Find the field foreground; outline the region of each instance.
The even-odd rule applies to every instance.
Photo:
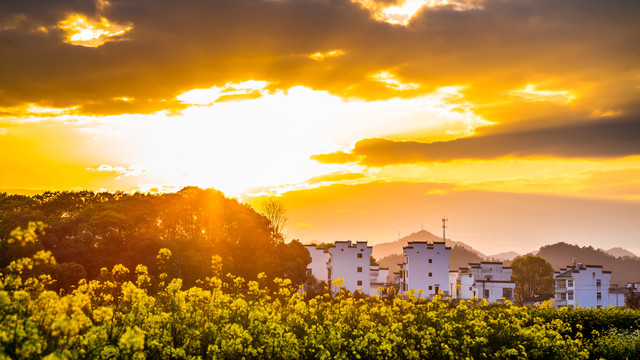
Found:
[[[438,297],[430,302],[415,294],[387,298],[355,296],[343,290],[332,296],[325,292],[313,297],[292,286],[290,280],[277,278],[271,281],[262,273],[252,282],[230,275],[221,276],[220,257],[212,258],[211,276],[188,289],[182,289],[182,280],[162,273],[156,278],[149,274],[147,267],[139,264],[133,273],[121,264],[104,270],[97,280],[83,281],[65,294],[47,290],[53,278],[41,270],[56,262],[48,251],[40,251],[30,256],[15,260],[0,273],[0,359],[184,359],[246,358],[251,359],[427,359],[640,359],[640,311],[625,309],[553,309],[548,306],[534,308],[461,301],[457,303]],[[172,253],[164,248],[158,255],[159,269],[169,261]]]

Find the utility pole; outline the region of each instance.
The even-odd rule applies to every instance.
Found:
[[[442,238],[444,242],[446,239],[446,230],[447,226],[446,224],[448,220],[448,219],[444,217],[442,218],[443,226],[442,224],[443,232],[443,236]]]

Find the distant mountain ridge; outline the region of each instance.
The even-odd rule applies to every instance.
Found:
[[[422,241],[433,242],[441,242],[442,238],[435,235],[425,230],[420,230],[402,238],[392,242],[382,243],[374,245],[372,254],[376,259],[380,259],[390,255],[403,253],[403,247],[407,245],[408,242]],[[485,259],[485,255],[466,244],[461,242],[449,239],[445,239],[445,244],[450,247],[459,246],[473,253],[477,254],[480,258]]]
[[[590,246],[582,247],[562,242],[541,247],[536,256],[541,257],[548,261],[556,271],[557,269],[572,264],[574,258],[576,262],[591,265],[603,265],[603,270],[612,271],[612,283],[623,285],[629,282],[636,282],[640,281],[640,258],[636,256],[619,257],[611,255],[607,251],[600,249],[595,249]]]
[[[590,246],[582,247],[561,242],[555,244],[543,246],[538,251],[528,255],[535,255],[543,258],[551,264],[554,270],[558,270],[571,264],[574,258],[578,262],[591,265],[602,265],[604,270],[612,272],[612,284],[624,285],[629,282],[640,282],[640,257],[625,249],[617,247],[608,250],[596,249]],[[373,255],[382,267],[388,267],[391,274],[397,270],[397,264],[404,261],[402,249],[408,242],[417,241],[439,242],[443,239],[427,231],[421,230],[392,242],[377,244],[373,246]],[[504,262],[507,266],[515,258],[522,255],[512,251],[487,256],[460,241],[446,239],[446,245],[452,247],[452,251],[450,259],[450,270],[455,270],[461,267],[466,267],[471,262],[477,262],[491,260]]]
[[[509,252],[504,252],[492,255],[489,255],[485,258],[490,259],[492,259],[500,261],[504,261],[516,259],[514,258],[518,257],[522,255],[518,253],[513,251],[507,251]]]
[[[630,251],[627,250],[620,247],[615,247],[608,250],[605,250],[606,253],[615,257],[638,257],[638,256]]]

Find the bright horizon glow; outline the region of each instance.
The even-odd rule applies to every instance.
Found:
[[[251,189],[303,183],[309,178],[339,171],[361,171],[358,166],[321,164],[309,158],[314,154],[349,148],[363,135],[373,137],[408,131],[416,128],[437,129],[442,121],[447,123],[448,139],[472,134],[475,127],[490,124],[471,112],[453,111],[459,105],[446,102],[453,97],[451,88],[413,99],[392,99],[384,101],[347,101],[323,91],[316,91],[301,86],[271,93],[261,91],[261,98],[215,103],[222,94],[241,94],[262,89],[268,84],[261,81],[248,81],[209,89],[193,90],[178,96],[179,100],[193,104],[178,115],[167,116],[162,114],[135,117],[119,116],[95,119],[97,132],[103,126],[111,125],[120,129],[118,137],[127,142],[136,141],[127,134],[146,134],[137,153],[127,154],[128,163],[105,164],[122,169],[133,165],[144,168],[155,184],[163,182],[167,185],[195,185],[203,187],[214,187],[234,196],[239,196]]]

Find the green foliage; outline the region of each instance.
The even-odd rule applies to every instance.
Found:
[[[553,293],[554,286],[553,273],[553,269],[549,263],[542,258],[528,255],[524,257],[519,257],[513,260],[510,266],[512,267],[512,279],[515,283],[514,295],[517,302],[521,304],[526,300],[532,298],[536,295]]]
[[[625,296],[625,304],[629,307],[637,310],[640,309],[640,293],[639,289],[637,289],[635,285],[633,285],[628,288],[626,293]]]
[[[222,257],[223,273],[232,273],[247,279],[254,279],[263,271],[271,278],[288,276],[298,285],[304,281],[307,265],[310,261],[307,250],[296,241],[284,244],[282,234],[269,219],[257,213],[249,206],[224,196],[221,192],[211,189],[204,190],[188,186],[177,193],[155,195],[138,193],[50,192],[30,197],[0,194],[0,239],[10,239],[12,230],[33,220],[44,221],[49,225],[45,234],[40,234],[41,244],[37,250],[34,244],[22,247],[0,248],[0,268],[7,266],[13,259],[23,257],[40,249],[50,250],[59,262],[68,264],[51,273],[60,288],[68,289],[70,285],[77,282],[79,276],[95,279],[100,276],[102,267],[110,268],[119,263],[133,270],[139,264],[153,264],[158,251],[163,248],[171,249],[172,257],[162,270],[171,278],[180,277],[187,286],[194,286],[197,280],[207,277],[212,254]],[[157,276],[161,271],[155,267],[150,267],[150,275]],[[284,215],[280,214],[281,225]],[[5,242],[0,246],[11,245]]]
[[[640,359],[640,330],[630,331],[619,331],[615,329],[609,331],[604,335],[594,340],[593,352],[596,358],[611,359]]]

